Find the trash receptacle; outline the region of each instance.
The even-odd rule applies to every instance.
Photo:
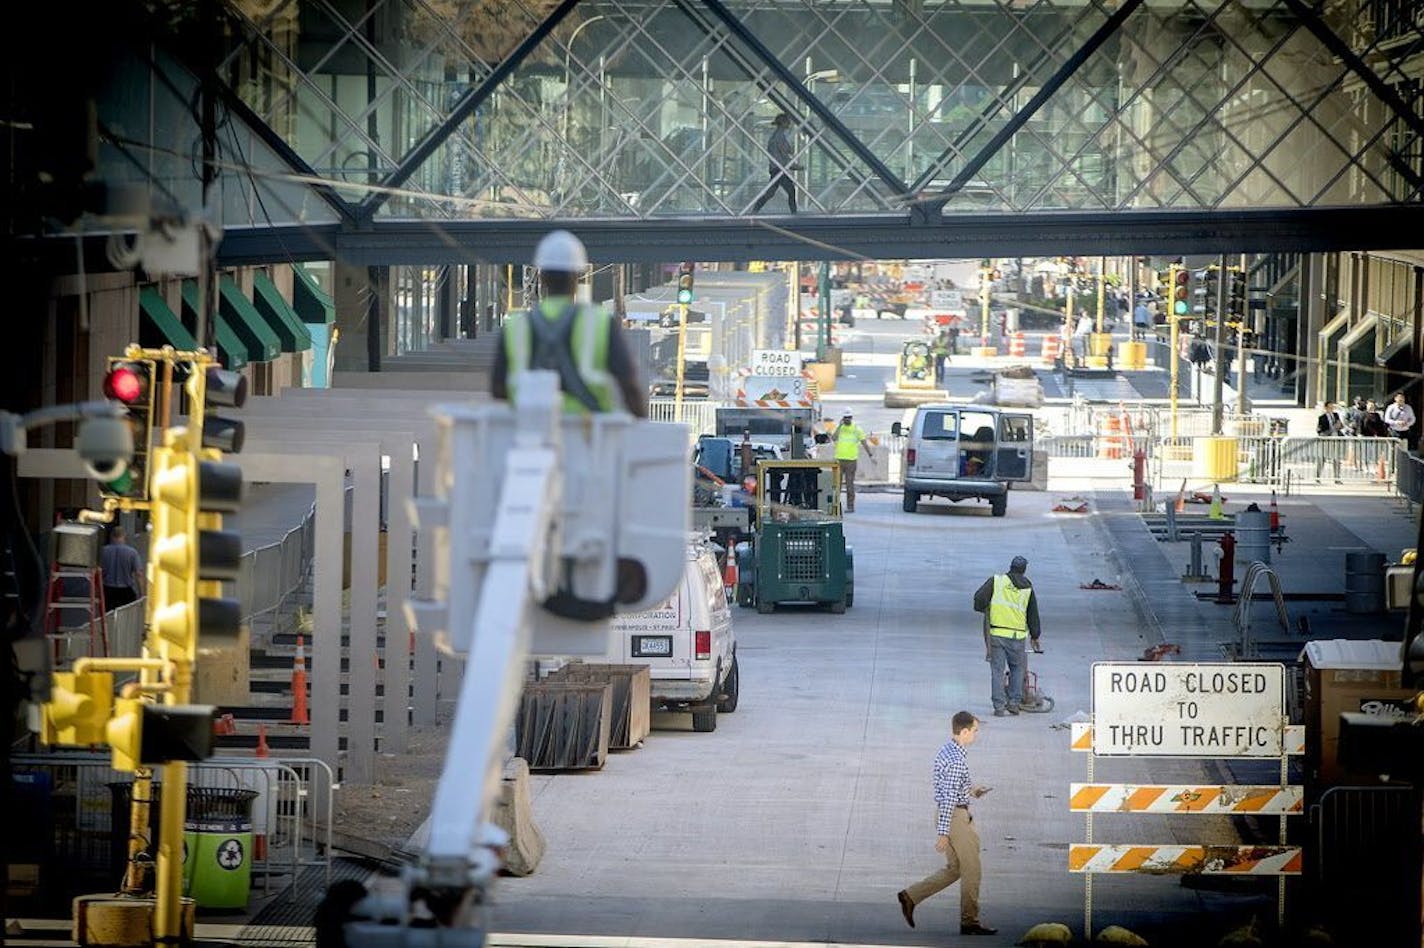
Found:
[[[187,815],[185,825],[185,877],[188,893],[200,908],[242,909],[246,907],[250,893],[253,838],[252,805],[259,793],[245,789],[189,787],[187,797]]]

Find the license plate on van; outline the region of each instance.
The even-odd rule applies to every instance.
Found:
[[[632,642],[632,657],[670,657],[673,653],[671,636],[634,636]]]

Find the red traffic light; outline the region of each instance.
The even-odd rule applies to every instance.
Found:
[[[141,374],[133,365],[121,363],[113,367],[106,376],[103,385],[103,390],[106,396],[128,405],[140,400],[145,394],[147,387],[146,373]]]
[[[1178,286],[1185,286],[1189,281],[1189,274],[1185,269],[1176,270],[1175,281]]]

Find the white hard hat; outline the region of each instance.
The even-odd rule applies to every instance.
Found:
[[[586,250],[582,242],[573,234],[565,230],[557,230],[548,234],[541,240],[536,249],[533,264],[538,270],[558,271],[574,273],[580,272],[587,268],[588,262]]]

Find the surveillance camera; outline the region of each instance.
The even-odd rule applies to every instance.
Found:
[[[119,418],[91,418],[80,424],[74,448],[84,462],[88,475],[102,482],[111,481],[123,475],[132,459],[134,451],[132,431],[127,421]]]

